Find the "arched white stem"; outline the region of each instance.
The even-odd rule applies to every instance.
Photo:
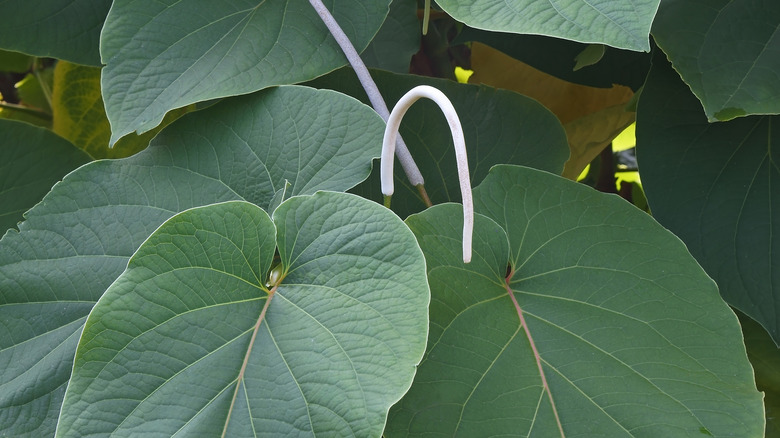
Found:
[[[473,218],[473,202],[464,136],[461,124],[454,108],[448,98],[439,90],[430,86],[422,85],[414,88],[405,94],[397,103],[390,114],[384,134],[380,168],[381,187],[384,196],[390,196],[394,193],[393,167],[396,139],[401,120],[411,105],[419,99],[424,97],[433,100],[440,108],[445,116],[452,134],[455,151],[461,191],[464,217],[463,234],[463,257],[464,263],[469,263],[471,259],[472,248]]]

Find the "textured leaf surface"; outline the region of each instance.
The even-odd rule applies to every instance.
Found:
[[[111,0],[48,0],[39,2],[23,0],[6,0],[1,3],[4,21],[0,29],[0,47],[40,57],[51,57],[89,65],[100,65],[98,49],[101,28],[111,5]]]
[[[564,131],[555,116],[534,100],[509,91],[482,86],[459,84],[452,81],[372,71],[373,76],[390,107],[407,91],[420,84],[432,85],[443,91],[452,102],[457,111],[464,130],[472,184],[476,185],[485,177],[492,166],[500,163],[521,164],[559,174],[569,154]],[[426,100],[420,100],[411,107],[404,118],[400,131],[424,177],[426,190],[434,204],[461,200],[454,150],[450,131],[445,118],[435,104]],[[416,189],[410,185],[400,165],[394,167],[396,188],[392,200],[392,207],[402,218],[426,208]],[[335,89],[361,99],[368,100],[353,73],[345,68],[311,83],[316,86]],[[366,198],[382,202],[379,179],[379,166],[375,165],[371,177],[353,190]]]
[[[162,124],[152,130],[140,135],[128,134],[111,147],[109,147],[111,128],[104,109],[100,86],[101,69],[97,67],[83,66],[60,60],[54,68],[52,96],[53,117],[52,130],[72,142],[95,159],[110,158],[123,158],[134,154],[147,147],[151,139],[165,126],[187,112],[191,108],[184,108],[173,111],[166,116]]]
[[[344,191],[369,175],[371,158],[379,154],[383,127],[381,119],[371,110],[353,99],[331,92],[293,86],[267,90],[261,93],[229,100],[198,112],[189,114],[164,130],[145,151],[126,159],[93,162],[72,173],[53,189],[19,227],[21,232],[8,232],[0,242],[0,288],[3,292],[0,307],[0,417],[0,435],[17,436],[26,431],[26,425],[15,423],[21,412],[37,412],[36,419],[56,414],[69,374],[77,339],[88,312],[108,286],[120,275],[134,251],[164,221],[183,209],[224,201],[242,199],[267,207],[277,193],[289,183],[287,196],[312,193],[321,189]],[[48,420],[38,437],[53,433],[54,424]]]
[[[476,0],[467,2],[455,0],[441,0],[436,2],[448,13],[456,19],[472,27],[480,29],[525,34],[544,35],[587,43],[603,43],[614,47],[640,51],[650,51],[649,36],[650,27],[661,0],[590,0],[564,0],[555,2],[532,0]]]
[[[183,2],[154,2],[138,0],[116,0],[113,4],[101,37],[101,56],[106,65],[101,77],[106,110],[112,129],[111,144],[132,131],[143,133],[158,125],[167,111],[194,103],[220,97],[248,93],[271,86],[306,81],[346,64],[344,56],[307,0],[268,0],[260,2],[253,0],[224,1],[198,0]],[[389,0],[333,0],[325,2],[358,50],[364,49],[380,27],[388,11]]]
[[[436,206],[406,220],[425,253],[432,296],[429,345],[410,392],[391,411],[387,436],[596,436],[603,437],[760,436],[764,428],[761,394],[756,390],[737,319],[719,296],[717,288],[677,239],[645,214],[620,199],[539,171],[512,166],[497,166],[474,192],[476,216],[473,263],[464,265],[460,259],[459,205]]]
[[[780,250],[780,216],[776,213],[780,202],[780,157],[775,146],[780,140],[775,126],[780,120],[777,116],[758,116],[740,119],[725,123],[709,124],[698,102],[660,54],[656,58],[638,109],[637,134],[638,159],[642,170],[642,180],[654,217],[682,239],[699,262],[716,281],[725,300],[763,325],[780,345],[780,258],[775,256]]]
[[[316,195],[289,199],[275,211],[273,223],[264,211],[247,202],[231,202],[193,209],[173,217],[152,234],[129,261],[128,268],[102,297],[88,319],[75,360],[74,373],[65,398],[57,436],[128,435],[177,435],[240,436],[313,436],[323,434],[364,437],[381,435],[388,409],[408,387],[425,347],[429,295],[422,253],[409,229],[391,212],[370,201],[348,194],[321,192]],[[265,285],[278,240],[283,280],[269,289]]]
[[[89,157],[67,141],[45,129],[19,122],[0,119],[0,131],[2,135],[0,150],[0,233],[14,226],[23,219],[23,214],[41,200],[56,182],[62,179],[66,174],[89,161]]]
[[[709,121],[724,121],[751,114],[780,114],[780,20],[780,2],[759,0],[692,0],[688,1],[663,1],[652,29],[654,39],[668,56],[675,68],[702,103]]]

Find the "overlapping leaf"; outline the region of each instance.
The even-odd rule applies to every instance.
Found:
[[[589,46],[573,41],[536,35],[511,34],[495,32],[488,32],[466,27],[458,36],[456,42],[480,42],[535,68],[565,81],[590,87],[609,88],[616,84],[627,86],[636,91],[643,85],[650,66],[651,54],[643,53],[606,47],[603,57],[595,64],[575,71],[576,58]]]
[[[471,45],[472,63],[475,72],[469,80],[473,83],[482,83],[499,88],[509,89],[537,100],[556,115],[565,128],[571,156],[564,166],[562,175],[572,180],[576,179],[589,163],[624,129],[634,121],[634,110],[630,108],[630,103],[635,96],[633,91],[625,86],[614,85],[610,88],[599,88],[575,84],[538,70],[499,51],[476,42]]]
[[[48,130],[19,122],[0,119],[0,130],[5,144],[0,148],[0,232],[4,232],[24,219],[22,214],[41,200],[55,182],[63,178],[66,174],[89,161],[89,157],[67,141]]]
[[[780,368],[780,351],[769,334],[758,323],[742,314],[738,314],[742,328],[749,359],[755,372],[757,388],[764,393],[764,399],[765,413],[767,422],[765,436],[770,437],[777,436],[780,432],[780,419],[777,414],[780,410],[780,379],[776,371]]]
[[[692,0],[688,1],[663,1],[652,29],[654,39],[667,55],[680,75],[701,102],[709,121],[726,121],[738,117],[753,114],[780,114],[780,104],[780,2],[756,0]]]
[[[100,65],[98,47],[101,28],[111,5],[111,0],[48,0],[41,2],[32,2],[25,0],[9,0],[2,2],[3,24],[0,28],[0,47],[41,57],[51,57],[68,60],[79,64]]]
[[[54,69],[52,95],[52,130],[72,142],[95,159],[108,158],[123,158],[134,154],[147,147],[151,139],[165,126],[185,113],[190,108],[184,108],[171,112],[158,127],[141,135],[128,134],[110,148],[109,143],[111,129],[104,108],[100,88],[100,69],[96,67],[82,66],[59,60]]]
[[[473,263],[464,266],[460,258],[459,208],[456,204],[436,206],[406,219],[425,253],[431,292],[431,330],[427,351],[410,392],[392,409],[386,436],[675,436],[759,436],[763,431],[762,396],[756,389],[737,319],[720,298],[715,285],[676,238],[645,214],[620,199],[542,172],[514,166],[497,166],[474,192],[476,215]]]
[[[780,216],[776,213],[780,202],[780,157],[775,146],[780,139],[775,126],[780,120],[778,116],[756,116],[715,124],[708,123],[699,103],[660,54],[656,58],[638,109],[637,134],[638,159],[649,204],[657,220],[680,237],[704,268],[717,282],[725,300],[762,324],[772,336],[776,343],[780,344],[780,260],[775,256],[780,250]]]
[[[106,111],[112,127],[111,144],[132,131],[143,133],[158,125],[167,111],[190,104],[215,98],[247,93],[275,85],[289,84],[312,79],[345,64],[345,57],[307,0],[269,0],[258,2],[254,0],[223,1],[199,0],[184,2],[159,2],[139,0],[115,0],[101,35],[101,57],[106,66],[102,74],[102,85]],[[376,33],[388,12],[389,0],[331,0],[326,3],[355,46],[362,51]]]
[[[425,347],[429,293],[422,254],[411,232],[391,211],[354,195],[322,192],[285,201],[274,213],[273,222],[263,210],[247,202],[230,202],[192,209],[171,218],[149,237],[129,262],[128,268],[105,293],[86,322],[56,436],[124,435],[283,436],[301,435],[380,436],[388,409],[408,387]],[[265,287],[277,244],[281,258],[281,280]]]
[[[560,174],[569,154],[564,131],[555,116],[537,102],[513,92],[482,86],[459,84],[452,81],[371,71],[385,99],[390,106],[413,87],[423,84],[435,86],[446,94],[457,111],[464,130],[472,184],[476,185],[485,177],[492,166],[501,163],[520,164]],[[423,175],[427,192],[434,204],[461,199],[451,133],[442,112],[433,102],[421,100],[411,107],[404,118],[400,131]],[[392,209],[403,217],[426,208],[416,189],[410,185],[400,166],[394,166],[396,190],[392,200]],[[335,89],[361,99],[368,99],[350,70],[341,70],[312,82],[315,86]],[[353,190],[363,196],[382,203],[379,180],[379,169],[376,165],[370,178]]]
[[[412,56],[420,50],[420,23],[417,16],[417,6],[415,0],[394,0],[390,6],[389,14],[374,38],[368,46],[360,55],[365,64],[371,68],[377,68],[400,73],[409,73]]]
[[[566,0],[554,2],[533,0],[478,0],[465,2],[456,0],[441,0],[436,2],[448,13],[456,19],[472,27],[487,30],[527,34],[544,35],[587,43],[603,43],[614,47],[640,51],[650,51],[649,36],[650,27],[661,0],[590,0]]]
[[[180,119],[160,134],[146,150],[128,159],[92,162],[67,176],[26,217],[18,232],[8,232],[0,242],[0,321],[0,435],[18,436],[29,432],[41,437],[51,434],[68,377],[79,333],[92,306],[126,266],[127,260],[144,240],[164,221],[183,209],[223,201],[243,199],[264,207],[281,202],[282,195],[308,194],[323,189],[344,191],[365,178],[369,174],[371,158],[380,152],[383,122],[371,109],[350,98],[333,92],[293,86],[270,89],[258,94],[228,100]],[[17,422],[22,412],[36,412],[35,418],[42,422],[39,429]]]

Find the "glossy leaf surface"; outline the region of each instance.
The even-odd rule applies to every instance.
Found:
[[[617,197],[603,194],[563,178],[517,166],[496,166],[474,193],[476,217],[473,262],[465,266],[459,258],[460,238],[459,205],[436,206],[406,219],[425,253],[432,296],[430,337],[427,351],[410,392],[392,409],[387,436],[648,436],[759,436],[763,431],[762,395],[756,390],[736,316],[720,299],[716,286],[675,237],[642,212]]]
[[[313,196],[295,197],[283,203],[271,218],[259,208],[246,202],[230,202],[188,210],[170,219],[152,234],[129,261],[128,268],[105,293],[88,319],[76,357],[74,373],[66,395],[57,436],[89,436],[97,434],[138,434],[233,436],[313,436],[326,433],[341,436],[380,436],[387,410],[408,387],[424,350],[429,296],[422,254],[412,234],[393,213],[370,201],[347,194],[321,192]],[[269,289],[265,284],[277,244],[281,258],[281,278]]]

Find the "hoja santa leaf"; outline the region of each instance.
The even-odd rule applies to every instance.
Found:
[[[86,65],[100,66],[100,60],[98,47],[101,28],[111,5],[111,0],[48,0],[44,2],[32,2],[25,0],[5,0],[1,3],[3,15],[6,19],[0,29],[0,47],[40,57],[52,57]]]
[[[473,263],[464,266],[460,258],[459,205],[451,204],[436,206],[406,219],[425,254],[432,297],[429,345],[410,392],[392,409],[386,436],[606,436],[610,437],[709,436],[760,436],[763,431],[762,396],[756,389],[737,318],[720,298],[715,284],[700,268],[679,240],[645,214],[617,197],[598,193],[589,188],[540,171],[513,166],[496,166],[473,194],[476,212]]]
[[[663,50],[675,69],[699,100],[709,122],[726,121],[752,114],[780,114],[780,82],[777,77],[780,66],[780,2],[757,0],[688,0],[662,2],[652,29],[654,40]]]
[[[23,213],[31,208],[42,199],[54,183],[79,166],[89,161],[89,157],[66,140],[54,134],[49,130],[16,121],[0,119],[0,132],[2,132],[4,145],[0,149],[0,234],[23,220]]]
[[[156,2],[140,0],[115,0],[112,6],[101,34],[101,58],[106,65],[101,76],[106,112],[112,128],[111,144],[130,132],[144,133],[157,126],[167,111],[205,100],[253,92],[270,86],[290,84],[312,79],[346,64],[344,55],[311,5],[305,0],[245,0],[231,1],[193,0],[185,2]],[[325,2],[358,50],[364,49],[380,27],[388,12],[390,0],[331,0]]]
[[[603,43],[614,47],[640,51],[650,51],[649,38],[650,27],[661,0],[566,0],[553,2],[532,0],[474,0],[470,1],[440,0],[436,2],[449,14],[456,19],[474,28],[486,30],[549,36],[586,43]]]
[[[124,271],[129,257],[158,226],[178,212],[193,207],[231,200],[247,200],[264,208],[286,197],[324,190],[345,191],[368,176],[372,157],[379,155],[384,124],[376,113],[353,99],[333,92],[293,86],[269,89],[256,94],[226,100],[221,103],[183,117],[162,131],[147,149],[127,159],[94,161],[69,174],[34,208],[28,212],[18,231],[9,231],[0,241],[0,376],[0,436],[51,436],[69,375],[78,336],[89,311],[109,285]],[[35,424],[19,420],[34,411]]]
[[[408,388],[425,347],[429,296],[423,256],[411,232],[391,211],[355,195],[320,191],[316,195],[291,198],[274,211],[273,220],[261,209],[247,202],[229,202],[188,210],[170,219],[154,232],[130,260],[128,268],[107,291],[89,316],[77,351],[73,375],[65,397],[57,436],[128,435],[263,436],[380,436],[388,409]],[[277,244],[281,259],[281,278],[269,288],[266,283]]]
[[[708,123],[699,102],[660,53],[655,59],[637,113],[637,155],[643,169],[642,180],[654,217],[682,239],[699,262],[718,283],[723,298],[730,304],[760,323],[772,336],[776,344],[780,345],[780,259],[776,256],[780,250],[780,217],[777,213],[780,206],[780,156],[776,145],[780,139],[777,127],[780,116],[752,116],[719,123]]]

